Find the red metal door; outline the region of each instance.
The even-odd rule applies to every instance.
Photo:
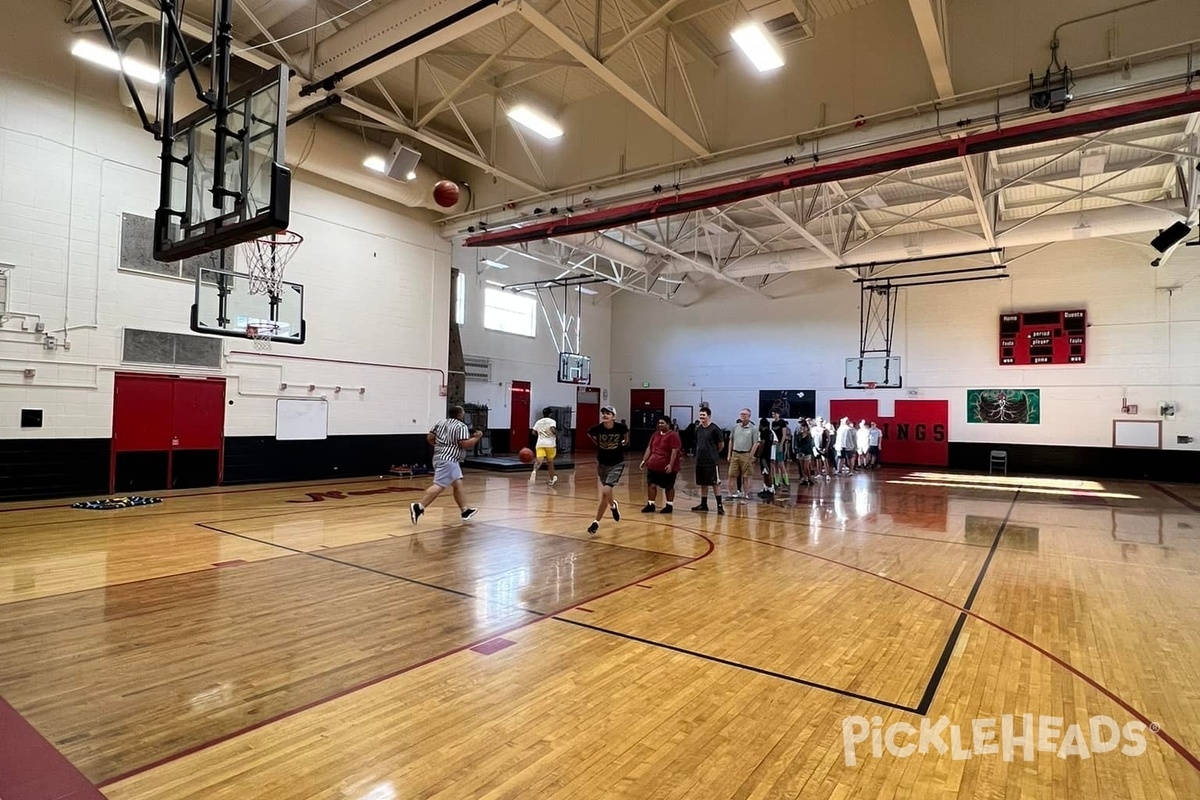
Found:
[[[510,450],[515,453],[528,446],[531,428],[531,384],[527,381],[517,381],[513,380],[511,385],[510,402],[511,413],[510,430]]]
[[[173,381],[173,430],[172,447],[176,449],[203,450],[217,450],[222,448],[224,427],[225,387],[224,380],[200,380],[178,379]]]
[[[115,378],[112,445],[114,451],[136,451],[167,450],[171,447],[173,420],[173,380],[168,376],[157,376],[118,374]]]
[[[599,423],[600,393],[599,388],[587,387],[577,387],[577,398],[575,418],[575,450],[595,450],[595,445],[587,434],[588,429]]]

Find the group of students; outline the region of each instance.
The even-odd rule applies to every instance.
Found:
[[[761,495],[772,496],[778,488],[790,485],[788,461],[798,461],[800,483],[810,485],[818,478],[878,467],[882,432],[873,422],[862,421],[856,427],[844,416],[837,427],[821,418],[799,420],[795,431],[777,412],[753,425],[750,408],[742,408],[737,422],[726,432],[713,422],[711,408],[702,404],[690,443],[695,459],[695,482],[700,491],[700,502],[691,511],[709,512],[708,497],[713,490],[717,515],[724,515],[718,464],[723,454],[729,454],[729,493],[732,499],[747,495],[756,468],[764,483]],[[467,506],[461,487],[461,461],[482,437],[482,431],[470,432],[463,420],[464,408],[455,405],[447,418],[431,428],[426,438],[434,448],[434,481],[420,501],[410,504],[410,519],[415,525],[425,510],[444,490],[450,487],[464,521],[474,516],[478,509]],[[586,530],[595,536],[606,513],[619,522],[620,508],[612,493],[623,474],[630,433],[626,423],[616,421],[616,408],[607,404],[600,409],[601,420],[586,432],[596,446],[599,501],[595,517]],[[675,486],[684,450],[679,431],[670,418],[661,416],[638,466],[647,472],[647,501],[641,513],[673,514]],[[533,427],[538,436],[535,461],[529,481],[535,483],[541,463],[546,463],[551,486],[558,480],[554,472],[557,429],[548,407]],[[656,506],[658,488],[664,491],[664,505],[660,511]]]

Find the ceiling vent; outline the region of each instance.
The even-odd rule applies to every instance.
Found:
[[[807,0],[741,0],[742,7],[751,19],[762,25],[779,46],[811,38],[813,34],[812,19]]]

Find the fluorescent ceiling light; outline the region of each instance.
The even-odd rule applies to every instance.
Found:
[[[505,285],[499,282],[491,280],[485,280],[485,283],[489,285],[501,288],[505,288]]]
[[[370,156],[364,160],[363,165],[365,168],[381,173],[385,173],[387,168],[386,163],[384,158],[380,156]]]
[[[508,109],[507,114],[509,118],[541,136],[547,139],[557,139],[563,135],[563,130],[555,121],[526,106],[520,105]]]
[[[734,41],[747,56],[758,71],[765,72],[773,70],[783,66],[784,62],[781,55],[763,27],[757,23],[751,22],[731,32]]]
[[[71,51],[74,56],[114,71],[122,71],[131,78],[153,84],[162,83],[162,74],[157,68],[126,56],[122,57],[110,48],[87,39],[77,39],[74,44]]]
[[[491,259],[483,259],[479,262],[484,265],[492,268],[504,270],[509,268],[510,265]]]

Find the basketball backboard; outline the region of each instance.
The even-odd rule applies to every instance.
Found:
[[[868,357],[846,358],[845,366],[844,388],[851,389],[884,388],[902,388],[901,361],[900,357],[881,357]]]
[[[289,221],[291,171],[284,165],[288,68],[282,64],[229,91],[223,136],[216,110],[205,107],[174,124],[170,156],[163,161],[163,198],[155,219],[154,257],[161,261],[173,261],[219,249],[285,229]]]
[[[282,282],[279,294],[251,293],[250,275],[227,270],[205,270],[197,276],[195,300],[191,314],[191,330],[203,333],[246,338],[268,338],[262,334],[269,330],[269,341],[302,345],[305,340],[305,324],[303,316],[303,284]]]

